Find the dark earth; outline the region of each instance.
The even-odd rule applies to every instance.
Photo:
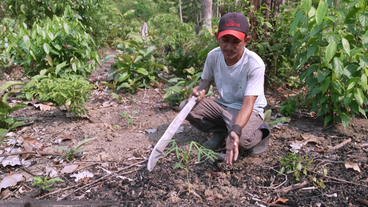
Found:
[[[13,135],[15,142],[7,142],[0,150],[3,159],[11,152],[33,151],[33,154],[14,155],[24,159],[28,164],[4,165],[4,160],[0,161],[0,180],[15,174],[21,174],[24,178],[11,186],[1,189],[0,206],[88,206],[314,206],[367,206],[368,194],[368,121],[363,117],[354,117],[346,130],[341,124],[334,124],[323,127],[323,121],[307,110],[297,110],[289,122],[271,125],[272,136],[267,151],[258,156],[247,156],[247,152],[242,152],[239,160],[232,166],[227,166],[218,160],[202,159],[198,162],[195,151],[189,159],[188,177],[185,169],[175,168],[175,163],[185,161],[178,158],[172,153],[159,160],[154,170],[150,172],[146,169],[147,160],[155,144],[178,113],[177,108],[163,101],[165,86],[151,89],[140,89],[137,93],[131,94],[121,91],[117,94],[123,98],[121,102],[104,92],[107,88],[100,82],[105,80],[111,61],[102,66],[88,79],[96,86],[90,100],[87,105],[88,116],[75,119],[68,118],[62,107],[51,106],[49,110],[36,107],[37,100],[30,102],[14,97],[9,98],[8,103],[22,102],[28,103],[28,107],[13,113],[12,116],[31,118],[30,125],[18,128]],[[280,102],[296,93],[285,86],[267,85],[266,96],[268,103],[267,109],[272,109],[272,117],[276,117],[280,108]],[[180,133],[175,134],[174,138],[182,149],[188,150],[189,141],[205,142],[211,136],[192,127],[184,120]],[[289,158],[298,156],[302,158],[299,182],[293,172],[286,174],[277,174],[283,165],[280,160],[292,152],[298,142],[299,152]],[[73,147],[86,138],[96,138],[80,147],[85,151],[70,161],[62,159],[63,151],[55,148],[56,146]],[[49,192],[42,191],[39,186],[33,184],[32,176],[46,176],[62,178],[66,182],[58,182],[52,185]],[[6,81],[20,77],[13,73],[4,73],[0,85]],[[76,174],[84,172],[90,176],[75,179]],[[338,149],[333,148],[343,142],[351,141]],[[124,111],[130,116],[129,120],[121,115]],[[32,143],[31,148],[27,147],[27,143]],[[104,55],[114,52],[106,51]]]

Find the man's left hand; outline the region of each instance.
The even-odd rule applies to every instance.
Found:
[[[226,150],[225,163],[231,165],[232,165],[232,162],[237,160],[238,159],[239,151],[239,138],[237,134],[233,131],[231,131],[226,141]]]

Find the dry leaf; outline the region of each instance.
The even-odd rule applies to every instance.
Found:
[[[62,174],[67,173],[72,173],[73,172],[77,169],[79,165],[67,165],[69,166],[65,166],[62,170],[61,172]]]
[[[0,184],[0,190],[4,188],[15,186],[18,182],[25,180],[23,176],[24,175],[18,174],[15,174],[8,176],[3,179]]]
[[[87,171],[85,171],[75,174],[70,175],[70,177],[75,177],[75,179],[76,177],[75,182],[81,181],[79,180],[83,180],[87,178],[87,179],[92,177],[95,176],[91,173]]]
[[[368,200],[363,199],[359,198],[355,200],[357,201],[368,206]]]
[[[285,198],[279,197],[276,201],[272,202],[272,204],[276,204],[282,202],[280,203],[285,203],[290,200]]]
[[[215,196],[213,196],[206,198],[207,201],[211,201],[217,199],[219,197]]]
[[[40,109],[40,111],[46,111],[51,110],[51,107],[49,105],[39,104],[34,104],[35,107]]]
[[[23,141],[23,146],[26,152],[27,151],[33,151],[38,150],[42,151],[43,147],[43,144],[39,143],[35,138],[29,137],[22,137]],[[30,154],[24,154],[22,155],[23,159],[27,159]]]
[[[356,171],[361,172],[359,167],[357,163],[351,162],[346,160],[345,162],[345,166],[347,169],[351,168],[355,170]]]

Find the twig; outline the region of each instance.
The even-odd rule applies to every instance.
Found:
[[[301,182],[303,183],[299,183],[286,187],[283,188],[279,190],[274,191],[277,192],[288,193],[290,191],[299,189],[304,187],[304,186],[308,184],[308,182],[306,181]]]
[[[277,186],[276,187],[272,187],[258,186],[256,187],[263,188],[272,189],[276,189],[278,188],[287,182],[288,178],[287,180],[287,174],[282,173],[276,170],[272,167],[267,167],[257,164],[260,166],[264,168],[268,168],[273,170],[276,171],[276,172],[281,174],[285,176],[285,181]]]
[[[368,143],[363,143],[359,145],[361,146],[359,147],[366,148],[368,147]]]
[[[262,199],[252,198],[252,200],[260,202],[266,205],[267,206],[282,207],[289,207],[286,205],[282,205],[278,204],[268,203],[265,201],[260,200]]]
[[[342,182],[343,183],[351,184],[360,186],[368,188],[368,187],[367,185],[363,185],[361,184],[348,181],[341,179],[336,178],[324,175],[314,171],[308,170],[310,172],[323,176],[323,177],[331,179]]]
[[[62,156],[61,154],[57,154],[53,153],[43,152],[29,151],[26,151],[22,152],[16,152],[12,153],[0,154],[0,157],[3,157],[15,155],[30,154],[48,155],[61,156]]]
[[[349,143],[351,142],[351,138],[348,139],[337,145],[328,149],[328,151],[333,151],[339,149],[343,147]]]
[[[111,176],[115,176],[120,172],[124,170],[142,163],[146,161],[147,160],[144,160],[139,162],[123,168],[117,171],[110,174],[104,176],[94,181],[83,186],[78,188],[72,192],[57,199],[57,201],[63,200],[64,199],[74,193],[78,191],[101,181]],[[123,174],[127,174],[138,171],[136,170],[132,170],[132,171],[121,173]]]

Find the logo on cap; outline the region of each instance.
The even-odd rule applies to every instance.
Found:
[[[235,26],[240,27],[240,23],[236,23],[232,20],[234,19],[229,20],[232,22],[228,23],[224,23],[226,27],[227,26]]]

